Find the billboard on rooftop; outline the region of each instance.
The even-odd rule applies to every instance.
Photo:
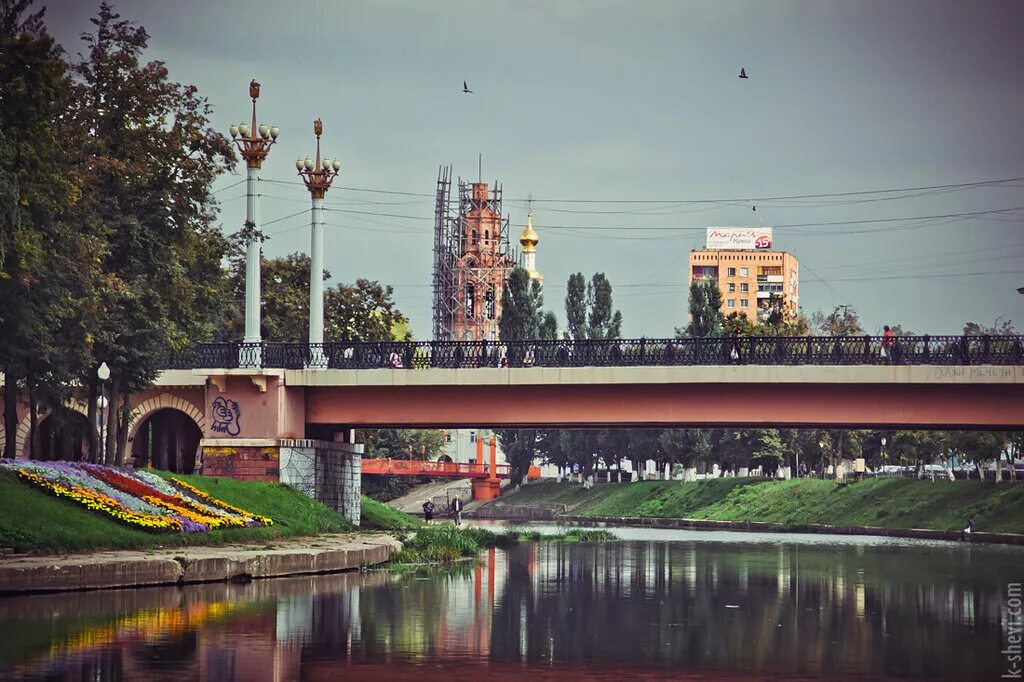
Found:
[[[758,227],[707,227],[706,248],[710,250],[768,250],[772,248],[773,241],[771,227],[756,226]]]

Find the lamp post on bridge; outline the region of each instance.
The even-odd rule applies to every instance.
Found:
[[[326,364],[322,349],[324,325],[323,262],[323,216],[325,196],[334,179],[340,173],[341,163],[338,159],[321,159],[320,140],[323,130],[322,122],[319,118],[314,121],[314,133],[316,137],[316,156],[315,161],[308,156],[295,162],[296,169],[310,193],[312,202],[311,219],[311,254],[309,304],[309,323],[308,344],[311,345],[309,367],[324,367]]]
[[[243,343],[248,344],[261,344],[260,320],[261,284],[260,244],[262,240],[258,229],[257,176],[263,162],[278,137],[278,127],[256,122],[256,102],[260,93],[260,84],[252,79],[249,88],[249,94],[252,100],[251,126],[243,122],[230,127],[231,136],[247,165],[246,206],[246,219],[242,233],[246,246],[245,309],[245,332]],[[250,355],[246,354],[239,358],[241,366],[261,366],[262,354],[258,349]]]

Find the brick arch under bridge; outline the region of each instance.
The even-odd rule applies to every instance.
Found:
[[[151,397],[143,401],[132,409],[129,416],[128,439],[127,450],[130,451],[139,428],[149,416],[163,409],[174,409],[187,415],[196,425],[202,434],[206,431],[206,420],[202,410],[190,401],[167,392],[163,392],[156,396]]]
[[[129,435],[126,450],[131,451],[132,444],[140,426],[150,416],[161,409],[174,409],[187,415],[196,425],[201,433],[205,433],[206,421],[203,411],[190,401],[167,392],[148,398],[132,408],[129,418]],[[17,459],[27,459],[28,437],[31,426],[31,417],[26,413],[19,422],[15,436],[15,450]],[[66,407],[88,418],[88,404],[83,400],[73,399],[67,403]],[[0,449],[2,449],[6,439],[5,427],[0,420]],[[37,415],[40,425],[53,411],[47,411]]]
[[[31,426],[31,415],[26,413],[19,422],[15,435],[15,459],[27,459],[28,437]],[[84,401],[73,399],[64,404],[67,408],[88,418],[88,404]],[[0,448],[3,448],[6,441],[6,433],[4,425],[0,422]],[[53,411],[51,410],[38,414],[38,421],[40,425]]]

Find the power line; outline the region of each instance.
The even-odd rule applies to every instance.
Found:
[[[806,194],[699,199],[576,199],[556,198],[542,199],[532,198],[533,203],[635,204],[749,204],[753,202],[817,199],[835,197],[850,197],[917,192],[934,192],[939,193],[943,191],[995,186],[1006,186],[1010,183],[1024,182],[1024,177],[1007,178],[924,186]],[[342,186],[335,186],[336,190],[433,198],[435,194],[429,193]],[[276,180],[260,177],[263,181],[283,185],[302,185],[301,181],[288,181]],[[530,202],[529,198],[504,198],[509,202]]]

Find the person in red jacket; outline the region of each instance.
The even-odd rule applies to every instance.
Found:
[[[885,325],[882,342],[882,357],[891,363],[893,359],[892,357],[895,344],[895,336],[889,325]]]

